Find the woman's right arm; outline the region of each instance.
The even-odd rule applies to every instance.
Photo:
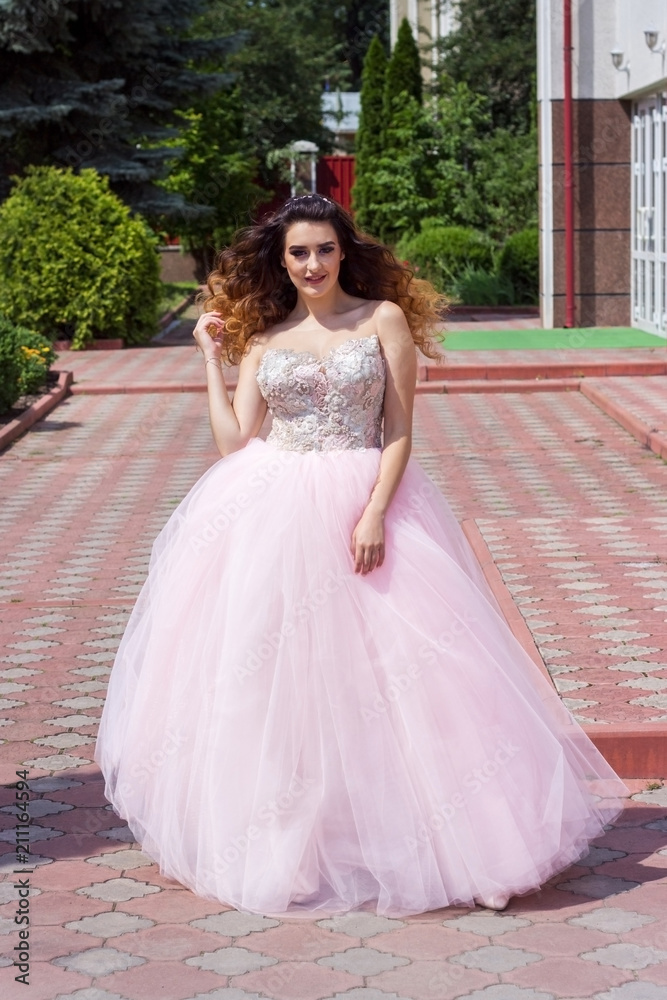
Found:
[[[221,357],[224,322],[217,313],[205,313],[199,318],[193,334],[204,355],[207,380],[210,421],[214,439],[220,453],[223,457],[244,447],[252,437],[257,436],[266,414],[267,405],[259,389],[256,378],[256,374],[263,350],[256,345],[251,346],[241,360],[239,367],[238,384],[231,402],[224,378]],[[218,331],[216,337],[207,332],[207,327],[215,327]]]

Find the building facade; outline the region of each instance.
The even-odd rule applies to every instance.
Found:
[[[667,38],[667,6],[659,0],[572,0],[572,107],[574,207],[574,317],[576,326],[632,326],[667,337],[667,292],[666,279],[667,75],[665,53]],[[564,0],[538,0],[538,86],[540,171],[541,310],[544,327],[563,327],[566,317],[564,124],[566,120],[564,61]]]

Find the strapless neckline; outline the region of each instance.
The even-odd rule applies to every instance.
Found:
[[[322,364],[337,352],[346,347],[367,341],[376,341],[379,350],[379,336],[375,333],[369,336],[354,338],[349,338],[341,343],[331,348],[320,358],[312,352],[307,350],[298,350],[286,347],[266,347],[259,365],[261,366],[264,360],[269,353],[283,353],[300,357],[307,357],[312,358],[315,363]]]
[[[380,447],[384,392],[386,377],[384,360],[378,334],[349,338],[332,347],[321,357],[309,350],[300,350],[290,347],[266,347],[255,377],[274,421],[266,441],[285,450],[316,451],[340,449]]]

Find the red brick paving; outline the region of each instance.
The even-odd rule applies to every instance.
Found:
[[[115,647],[146,569],[151,541],[175,504],[215,458],[202,394],[134,395],[72,396],[1,457],[0,474],[2,541],[0,616],[6,642],[0,666],[4,781],[11,782],[16,763],[32,759],[34,801],[46,804],[33,823],[48,834],[33,846],[39,862],[30,881],[42,893],[32,898],[34,954],[30,998],[100,1000],[209,995],[216,1000],[268,998],[411,1000],[467,997],[518,1000],[593,997],[622,985],[618,1000],[640,998],[628,989],[665,988],[666,906],[667,789],[646,790],[647,780],[630,781],[634,797],[619,822],[596,842],[605,852],[558,875],[538,893],[515,899],[502,915],[456,908],[391,922],[364,915],[349,934],[344,921],[244,923],[245,917],[216,902],[197,898],[147,865],[122,869],[89,861],[138,848],[126,839],[124,824],[105,806],[91,744]],[[645,721],[667,715],[666,591],[667,466],[580,393],[424,395],[416,403],[415,453],[446,493],[459,517],[474,519],[561,692],[581,719]],[[122,377],[144,379],[147,371],[173,381],[186,377],[178,348],[76,358],[81,378],[115,378],[113,365],[132,365]],[[594,383],[643,421],[664,427],[661,387],[654,380],[616,378]],[[104,937],[70,925],[97,915],[118,921],[136,914],[154,924]],[[655,951],[648,967],[631,969],[612,951],[602,964],[593,956],[618,941]],[[10,874],[0,886],[0,923],[10,955],[16,938]],[[2,997],[27,996],[9,966],[0,970]],[[0,862],[12,863],[12,844],[2,840]],[[0,812],[0,835],[12,826],[12,814]],[[200,378],[194,351],[185,364]],[[12,802],[3,787],[2,806]]]

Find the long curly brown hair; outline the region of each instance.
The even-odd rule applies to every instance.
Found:
[[[265,220],[236,232],[232,245],[220,251],[207,281],[209,295],[202,300],[205,311],[218,311],[225,320],[224,352],[230,364],[237,364],[243,355],[249,338],[284,320],[297,305],[297,291],[281,263],[284,253],[286,230],[296,222],[329,222],[335,230],[345,258],[340,262],[339,285],[348,294],[370,300],[388,300],[398,304],[404,312],[416,346],[427,356],[435,359],[439,357],[433,332],[440,320],[447,301],[426,281],[415,278],[410,268],[398,261],[390,249],[358,230],[349,214],[338,204],[320,195],[314,194],[291,198],[277,211]]]

